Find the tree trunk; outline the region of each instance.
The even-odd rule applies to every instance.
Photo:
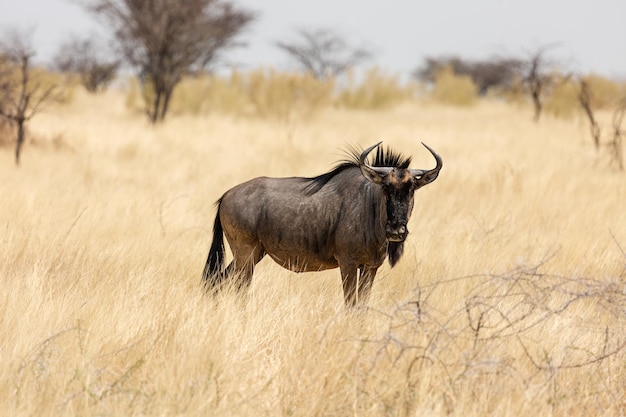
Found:
[[[537,122],[539,121],[542,109],[542,104],[538,93],[534,92],[533,92],[532,96],[534,107],[534,121]]]
[[[20,161],[21,150],[25,139],[24,119],[18,119],[17,122],[18,129],[16,146],[15,155],[15,162],[18,167],[20,163]]]
[[[159,116],[159,121],[163,121],[164,120],[168,110],[173,89],[173,87],[166,87],[164,93],[163,104],[161,110],[161,112]]]
[[[158,87],[156,85],[154,86],[155,90],[155,97],[153,102],[152,107],[149,111],[149,117],[152,124],[156,124],[157,123],[160,111],[161,102],[162,94],[162,90]]]
[[[590,122],[590,128],[592,137],[597,151],[600,147],[600,138],[601,132],[598,124],[595,119],[591,105],[590,93],[588,84],[583,80],[580,84],[580,91],[578,95],[578,99],[580,104],[583,108]]]

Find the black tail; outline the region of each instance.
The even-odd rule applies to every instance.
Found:
[[[207,261],[203,273],[203,279],[206,286],[211,288],[216,286],[220,282],[220,278],[222,274],[225,252],[223,229],[221,223],[219,206],[220,208],[221,199],[217,205],[217,212],[214,224],[213,233],[213,240],[209,252]]]

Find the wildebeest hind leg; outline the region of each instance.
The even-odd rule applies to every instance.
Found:
[[[244,291],[248,289],[251,283],[255,265],[265,256],[265,251],[259,245],[251,246],[247,245],[233,249],[234,258],[230,265],[227,267],[226,272],[229,276],[233,276],[236,280],[236,285],[238,289]]]

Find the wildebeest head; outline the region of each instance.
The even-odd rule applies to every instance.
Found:
[[[410,157],[400,162],[399,156],[391,155],[397,161],[383,161],[384,153],[378,148],[374,165],[368,164],[367,157],[371,151],[379,146],[381,142],[363,150],[359,158],[359,166],[363,175],[371,182],[380,185],[386,198],[387,216],[386,232],[387,238],[397,253],[394,255],[393,250],[389,250],[390,260],[392,264],[402,255],[402,244],[409,233],[407,224],[411,215],[414,203],[414,192],[423,186],[430,183],[436,179],[442,166],[442,158],[428,146],[423,144],[436,159],[436,167],[430,170],[412,169],[407,167],[411,161]],[[387,154],[387,159],[391,156]]]

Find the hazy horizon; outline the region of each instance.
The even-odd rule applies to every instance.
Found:
[[[543,45],[554,45],[550,53],[570,71],[581,73],[594,72],[611,78],[626,79],[626,60],[623,56],[623,42],[626,38],[626,25],[621,21],[626,14],[626,2],[615,0],[600,0],[592,3],[580,0],[565,3],[533,0],[522,2],[508,2],[496,0],[483,0],[476,2],[446,1],[431,3],[402,0],[391,3],[362,3],[355,0],[319,0],[314,3],[297,3],[284,0],[241,0],[232,2],[237,6],[256,12],[257,18],[240,38],[247,46],[232,50],[224,54],[222,65],[249,69],[262,66],[283,69],[294,69],[288,57],[274,45],[277,40],[296,39],[295,31],[300,28],[327,28],[337,31],[353,45],[367,48],[373,52],[373,59],[368,63],[406,77],[430,56],[455,55],[468,59],[480,59],[498,55],[523,56]],[[33,30],[38,62],[49,62],[65,39],[72,35],[88,35],[109,36],[102,22],[84,11],[76,0],[21,0],[3,5],[4,12],[0,17],[0,30],[18,28],[24,30]]]

